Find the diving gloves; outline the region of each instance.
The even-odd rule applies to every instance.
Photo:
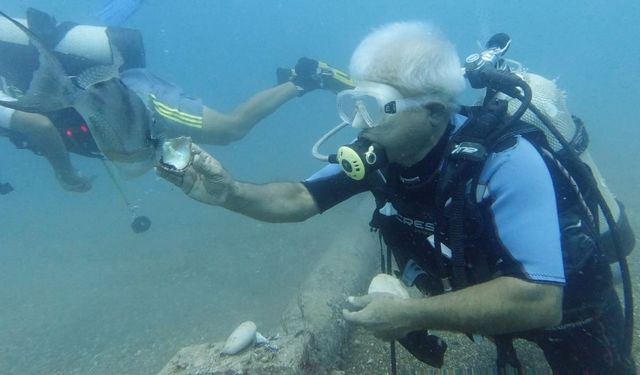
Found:
[[[350,77],[345,73],[323,62],[316,60],[303,57],[298,60],[294,69],[284,68],[278,68],[276,73],[278,85],[290,81],[298,87],[301,95],[316,89],[324,89],[337,93],[344,90],[354,88],[354,84]]]

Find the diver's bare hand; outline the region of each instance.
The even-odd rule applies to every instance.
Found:
[[[346,321],[360,325],[373,333],[373,335],[382,340],[389,341],[402,338],[415,329],[407,326],[407,320],[405,316],[406,309],[409,308],[405,304],[409,300],[385,293],[373,293],[358,297],[349,297],[348,302],[358,311],[343,310],[343,316]]]
[[[225,202],[231,188],[233,181],[228,173],[218,161],[195,144],[191,144],[191,149],[193,157],[192,163],[183,170],[178,171],[168,168],[161,164],[157,165],[155,169],[157,175],[181,188],[185,194],[194,199],[201,202],[212,205],[220,205]]]

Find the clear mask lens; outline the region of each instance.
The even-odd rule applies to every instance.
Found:
[[[433,98],[425,96],[405,98],[393,87],[385,84],[363,81],[357,88],[343,91],[338,94],[337,99],[337,107],[338,113],[341,119],[355,128],[361,128],[376,127],[385,121],[388,117],[400,112],[414,110],[422,106]]]
[[[384,114],[377,98],[371,95],[361,93],[353,92],[353,90],[346,90],[350,92],[342,92],[338,95],[337,102],[339,115],[341,119],[355,127],[373,127],[379,125],[382,121]]]

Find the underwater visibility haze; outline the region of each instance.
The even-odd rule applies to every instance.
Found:
[[[179,190],[151,173],[115,184],[99,160],[72,155],[73,163],[88,176],[95,176],[92,190],[82,194],[63,191],[45,160],[26,150],[18,149],[8,140],[0,137],[0,183],[10,183],[14,190],[0,196],[0,374],[157,374],[179,349],[188,345],[222,341],[241,321],[252,320],[265,332],[277,334],[283,308],[296,293],[337,230],[346,226],[366,226],[370,216],[355,222],[342,222],[342,213],[350,209],[348,204],[300,224],[268,224],[192,201]],[[478,51],[490,36],[501,31],[513,38],[508,57],[519,61],[530,71],[551,78],[567,93],[568,107],[583,119],[591,136],[590,150],[612,191],[624,202],[636,233],[640,233],[640,159],[636,156],[640,141],[640,83],[637,72],[640,55],[636,40],[640,34],[640,2],[619,0],[583,2],[575,0],[486,3],[471,1],[398,1],[188,0],[115,0],[110,2],[79,0],[3,0],[0,11],[21,19],[29,6],[52,14],[57,20],[96,25],[118,25],[141,30],[144,39],[147,67],[159,76],[178,85],[213,108],[226,113],[253,94],[276,84],[277,67],[292,67],[302,55],[319,59],[347,71],[352,50],[369,31],[388,22],[414,20],[431,21],[453,41],[461,59]],[[333,93],[319,90],[294,99],[259,124],[244,140],[225,146],[205,146],[239,181],[263,182],[304,179],[324,165],[309,152],[315,141],[339,122]],[[149,216],[154,224],[141,234],[131,230],[130,223],[135,215]],[[628,260],[637,286],[638,250]],[[463,100],[470,105],[480,93],[467,86]]]

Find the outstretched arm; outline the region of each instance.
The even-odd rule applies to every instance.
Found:
[[[404,337],[408,332],[429,329],[485,334],[489,335],[523,331],[532,329],[545,328],[559,324],[562,318],[562,286],[535,283],[511,277],[500,277],[493,280],[457,291],[427,298],[403,299],[385,295],[371,295],[350,298],[350,303],[360,310],[355,312],[343,311],[345,319],[364,326],[380,338],[390,340]]]
[[[270,183],[262,185],[234,182],[230,192],[223,206],[228,209],[262,221],[271,222],[298,222],[303,221],[319,213],[317,205],[307,189],[301,183],[291,182]]]
[[[272,113],[285,103],[295,97],[317,89],[324,89],[336,93],[340,91],[354,87],[354,83],[347,74],[323,62],[303,57],[299,59],[294,69],[288,69],[278,68],[277,75],[279,85],[258,93],[239,106],[229,114],[224,114],[207,107],[204,108],[202,132],[192,135],[196,142],[211,144],[227,144],[241,139],[246,136],[257,123]]]
[[[275,111],[286,102],[298,95],[298,91],[295,85],[289,81],[272,88],[259,92],[240,105],[230,113],[224,114],[205,106],[203,113],[203,125],[201,134],[194,134],[194,141],[209,144],[228,144],[239,140],[246,136],[253,127],[260,121]]]
[[[193,162],[183,170],[176,170],[162,163],[155,169],[158,175],[179,187],[190,197],[206,204],[223,206],[228,209],[262,221],[273,222],[296,222],[303,221],[320,212],[312,196],[303,184],[294,182],[271,183],[263,185],[258,185],[234,181],[218,161],[194,144],[192,146]]]

